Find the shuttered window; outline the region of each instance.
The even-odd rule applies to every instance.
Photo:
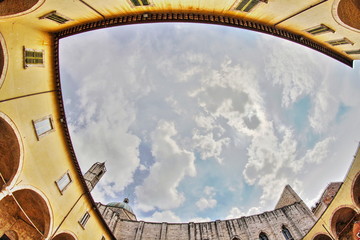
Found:
[[[44,50],[38,50],[26,48],[24,47],[23,55],[24,61],[24,68],[35,66],[38,66],[43,67],[44,65]]]

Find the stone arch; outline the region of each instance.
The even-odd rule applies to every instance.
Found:
[[[22,166],[23,158],[23,148],[21,140],[20,135],[13,122],[4,114],[0,112],[0,172],[2,177],[0,177],[0,190],[4,189],[6,186],[10,186],[14,184],[16,179],[20,172]]]
[[[326,234],[322,233],[319,234],[318,234],[312,239],[315,240],[331,240],[333,239]]]
[[[2,35],[0,32],[0,89],[4,81],[7,70],[8,62],[8,58],[7,49],[6,45],[5,40]]]
[[[269,240],[269,239],[266,233],[262,232],[260,232],[259,237],[260,240]]]
[[[3,220],[0,223],[0,235],[9,231],[15,232],[19,239],[45,239],[49,234],[51,230],[52,219],[50,210],[47,199],[46,199],[40,194],[38,192],[28,188],[23,188],[14,191],[0,200],[0,214]]]
[[[354,209],[350,206],[341,206],[335,210],[331,218],[331,230],[333,233],[339,240],[344,239],[348,239],[349,236],[351,240],[351,238],[353,226],[355,222],[360,220],[360,216],[355,209]]]
[[[358,172],[353,182],[352,187],[352,196],[353,200],[356,205],[356,206],[360,208],[360,172]]]
[[[281,228],[281,232],[286,240],[290,240],[294,239],[292,235],[292,234],[288,228],[288,227],[283,224]]]
[[[0,1],[0,18],[4,18],[13,17],[26,14],[31,12],[38,8],[39,7],[44,3],[44,0],[6,0],[4,1]]]
[[[51,239],[53,240],[77,240],[76,236],[75,235],[75,234],[68,232],[62,232],[56,235],[56,236]]]

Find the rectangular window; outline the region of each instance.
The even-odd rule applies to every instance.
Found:
[[[135,6],[145,6],[149,5],[149,1],[147,0],[131,0],[132,4]]]
[[[56,184],[61,194],[64,192],[64,191],[69,185],[72,181],[71,176],[70,178],[70,174],[71,173],[67,172],[62,176],[61,177],[61,178],[56,181]]]
[[[241,0],[239,4],[235,8],[235,10],[246,12],[250,12],[255,6],[261,2],[263,2],[267,3],[267,0]]]
[[[353,45],[354,43],[349,40],[350,39],[344,38],[342,39],[327,41],[327,43],[331,44],[333,46],[348,44],[349,44]]]
[[[90,217],[90,215],[87,211],[79,221],[79,224],[84,228],[87,222]]]
[[[53,120],[51,116],[52,115],[50,115],[43,118],[33,121],[34,128],[37,136],[38,140],[42,137],[50,133],[50,132],[54,131],[53,124]]]
[[[316,35],[324,33],[330,32],[334,33],[336,31],[327,26],[323,24],[319,24],[321,25],[310,28],[306,30],[305,31],[313,35]]]
[[[360,49],[356,50],[353,50],[345,51],[345,53],[350,54],[360,54]]]
[[[26,48],[24,47],[23,55],[24,67],[25,68],[33,66],[43,67],[44,65],[44,50],[38,50]]]
[[[65,15],[60,14],[55,11],[53,11],[49,13],[44,15],[45,16],[40,17],[40,19],[47,19],[51,20],[60,24],[63,24],[71,20],[70,18],[63,16]]]

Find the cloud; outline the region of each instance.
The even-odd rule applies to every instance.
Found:
[[[211,220],[210,218],[206,217],[205,218],[199,217],[194,217],[196,218],[191,218],[187,221],[190,222],[194,222],[198,223],[199,222],[210,222]]]
[[[144,211],[149,211],[156,208],[165,210],[178,207],[185,201],[185,196],[177,190],[177,188],[181,180],[186,176],[196,176],[196,169],[194,163],[195,159],[194,154],[180,148],[176,142],[172,137],[177,134],[174,123],[164,121],[160,121],[157,127],[152,134],[152,154],[157,161],[150,167],[150,174],[144,181],[143,185],[137,186],[135,190],[138,201],[138,208]]]
[[[239,218],[243,216],[245,216],[245,215],[239,208],[235,207],[231,208],[228,214],[225,218],[226,219],[232,219]]]
[[[180,223],[181,221],[181,219],[173,212],[169,210],[165,210],[167,211],[158,211],[154,212],[154,214],[150,217],[146,217],[141,219],[141,220],[149,222],[173,222]]]

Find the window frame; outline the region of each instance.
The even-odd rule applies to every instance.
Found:
[[[259,4],[264,3],[268,4],[268,0],[238,0],[232,7],[231,9],[238,12],[249,13],[251,12],[259,6]],[[252,2],[256,2],[255,4],[246,11],[245,11],[248,7],[248,6],[252,4]],[[242,3],[244,2],[247,1],[244,6],[240,9],[239,8]]]
[[[348,39],[346,38],[341,38],[343,39],[338,39],[326,41],[329,44],[333,46],[336,46],[349,44],[354,45],[354,43]]]
[[[353,54],[360,54],[360,49],[356,49],[358,50],[349,50],[345,51],[345,53],[350,55]]]
[[[51,114],[46,116],[45,116],[39,119],[33,120],[32,121],[35,133],[37,137],[38,142],[40,139],[54,131],[55,131],[54,125],[54,121],[52,116]],[[51,127],[52,128],[44,132],[39,134],[37,130],[36,124],[40,123],[41,122],[47,120],[48,120],[50,124]]]
[[[334,30],[328,26],[324,24],[321,24],[307,29],[305,30],[303,30],[310,34],[314,36],[327,33],[333,33],[336,31]]]
[[[83,229],[85,229],[85,226],[90,218],[90,214],[87,210],[78,222]]]
[[[63,195],[63,193],[69,186],[73,181],[70,174],[69,170],[67,170],[59,179],[55,181],[55,183],[61,195]],[[69,182],[61,189],[58,183],[60,182],[60,181],[64,176],[68,176]]]
[[[53,21],[54,23],[61,24],[65,24],[69,22],[70,21],[74,21],[68,17],[64,16],[64,15],[59,13],[55,10],[56,11],[52,11],[38,18],[41,19],[39,20],[45,19]],[[49,17],[51,17],[52,16],[56,16],[61,18],[65,20],[67,21],[61,22],[57,21]]]
[[[127,0],[131,7],[135,8],[138,7],[144,7],[153,6],[153,3],[149,0]],[[139,5],[135,5],[137,4],[135,2],[141,3]],[[144,1],[148,3],[149,4],[144,4]]]
[[[41,49],[36,49],[28,48],[24,46],[23,47],[23,66],[25,69],[29,67],[45,67],[45,50]],[[29,58],[26,55],[27,52],[40,53],[42,53],[42,63],[28,63],[25,61]]]
[[[294,239],[290,231],[287,227],[283,225],[282,228],[282,230],[281,231],[285,239],[286,240],[294,240]]]

